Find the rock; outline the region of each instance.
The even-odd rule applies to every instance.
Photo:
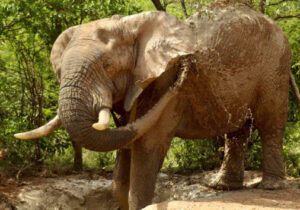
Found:
[[[110,186],[112,181],[104,178],[103,177],[96,180],[80,179],[74,177],[66,179],[47,179],[47,183],[40,183],[43,185],[33,185],[24,187],[18,195],[17,198],[19,201],[16,207],[21,210],[26,209],[34,210],[61,209],[67,210],[80,209],[84,210],[93,209],[91,210],[100,209],[116,209],[117,203],[113,199],[111,194],[111,190]]]
[[[0,209],[3,210],[8,210],[15,209],[14,205],[11,203],[7,197],[7,196],[0,192]]]

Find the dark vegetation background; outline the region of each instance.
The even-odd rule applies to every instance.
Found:
[[[76,161],[73,166],[73,146],[63,127],[51,135],[34,141],[22,141],[14,138],[13,134],[40,126],[55,116],[57,108],[58,86],[50,64],[49,56],[54,41],[61,32],[71,26],[118,14],[128,15],[144,11],[160,9],[184,19],[215,0],[152,0],[102,0],[1,0],[0,5],[0,149],[9,149],[4,160],[0,161],[0,177],[5,177],[27,175],[37,175],[46,171],[53,173],[70,173],[74,169],[82,169],[81,148],[77,146]],[[175,138],[163,166],[163,170],[177,172],[191,172],[197,170],[209,170],[220,166],[222,160],[223,144],[220,139],[212,139],[184,141],[179,138]],[[281,27],[287,36],[293,53],[291,69],[298,84],[300,84],[300,0],[244,0],[245,3],[257,10],[266,14],[275,20]],[[287,173],[295,177],[300,177],[300,108],[291,92],[290,97],[288,122],[284,138],[284,155]],[[99,153],[91,152],[83,149],[83,170],[105,169],[112,170],[116,152]],[[261,169],[262,150],[260,140],[255,131],[248,143],[248,150],[246,162],[246,169]],[[115,126],[112,121],[111,126]]]

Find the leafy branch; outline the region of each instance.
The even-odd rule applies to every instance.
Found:
[[[185,18],[188,18],[187,10],[185,5],[185,1],[184,0],[180,0],[180,2],[183,14]]]
[[[280,16],[280,15],[274,18],[274,20],[284,19],[291,18],[300,18],[300,12],[299,14],[293,15]]]
[[[298,0],[282,0],[274,3],[270,3],[267,5],[265,6],[275,6],[285,2],[298,2]]]

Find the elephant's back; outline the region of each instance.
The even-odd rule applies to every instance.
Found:
[[[218,8],[206,11],[206,13],[196,14],[189,19],[188,21],[195,32],[197,36],[198,47],[199,51],[213,51],[212,56],[216,65],[218,65],[218,70],[242,70],[252,68],[257,70],[259,66],[263,67],[269,61],[273,62],[280,59],[286,51],[288,47],[287,39],[278,25],[272,20],[266,16],[245,6],[229,6],[224,8]]]
[[[178,127],[176,135],[186,138],[207,138],[232,132],[239,128],[244,124],[246,120],[252,117],[256,110],[258,100],[264,92],[261,87],[267,87],[269,93],[275,86],[277,92],[287,92],[286,87],[288,84],[288,70],[290,55],[290,51],[287,40],[281,30],[274,21],[263,15],[244,6],[236,7],[222,8],[207,15],[203,16],[197,14],[189,20],[190,24],[198,38],[198,51],[193,56],[196,63],[195,68],[195,75],[188,76],[188,85],[185,86],[184,95],[184,101],[187,101],[187,107],[182,121]]]

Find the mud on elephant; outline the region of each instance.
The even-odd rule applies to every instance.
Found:
[[[151,203],[154,191],[156,176],[161,167],[162,163],[174,136],[191,139],[227,135],[225,158],[218,176],[213,184],[214,186],[229,189],[241,188],[243,181],[243,145],[249,134],[249,125],[257,128],[262,140],[264,160],[263,179],[260,186],[267,188],[275,188],[274,183],[284,182],[284,167],[282,149],[282,138],[286,123],[290,72],[290,49],[286,38],[281,30],[271,19],[244,6],[230,6],[212,9],[208,13],[196,14],[184,23],[173,16],[162,12],[148,12],[126,17],[116,16],[73,27],[63,32],[55,42],[51,55],[51,61],[60,86],[58,115],[47,124],[32,131],[16,134],[16,138],[27,139],[37,138],[49,134],[63,124],[72,139],[86,148],[96,151],[105,151],[119,149],[114,173],[113,192],[122,209],[140,209]],[[109,130],[110,111],[116,111],[122,118],[123,126]]]

